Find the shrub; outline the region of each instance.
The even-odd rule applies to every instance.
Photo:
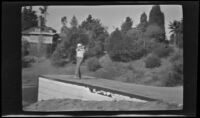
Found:
[[[22,57],[27,56],[29,54],[29,50],[30,46],[29,42],[25,40],[22,40],[22,48],[21,49],[22,53]]]
[[[27,67],[31,66],[31,63],[35,62],[35,60],[33,56],[24,56],[22,59],[22,67]]]
[[[100,61],[99,61],[101,65],[102,68],[98,70],[95,72],[95,76],[98,77],[108,79],[115,79],[126,72],[128,70],[125,68],[125,64],[118,62],[114,62],[109,59],[109,56],[102,56],[104,57],[100,58]]]
[[[182,60],[178,60],[174,62],[173,65],[173,71],[174,71],[180,74],[183,74],[183,64]]]
[[[131,58],[132,60],[136,60],[140,59],[145,55],[146,51],[146,50],[141,47],[139,47],[141,48],[137,50],[132,52]]]
[[[164,86],[173,86],[182,85],[183,83],[183,62],[182,60],[178,60],[174,62],[173,62],[170,70],[166,71],[161,75],[163,75],[162,77],[164,78],[163,81]]]
[[[101,67],[99,62],[97,58],[95,57],[91,57],[93,58],[89,58],[87,62],[87,67],[89,71],[95,71],[99,69]]]
[[[151,38],[155,38],[156,41],[161,42],[165,40],[165,33],[164,29],[163,29],[159,26],[156,24],[152,24],[148,25],[144,34],[145,36]]]
[[[170,59],[171,64],[172,62],[172,67],[171,78],[173,78],[173,81],[176,81],[174,82],[176,86],[177,85],[182,85],[183,83],[183,54],[182,50],[180,51],[178,51],[175,53],[173,55]]]
[[[152,68],[159,67],[161,65],[161,61],[160,58],[155,55],[150,55],[150,57],[149,55],[145,61],[145,67],[148,68]]]
[[[111,65],[112,61],[107,53],[106,55],[102,56],[99,60],[99,62],[102,68],[103,67],[109,66],[110,63]]]
[[[167,47],[163,45],[165,44],[162,44],[158,47],[154,49],[156,50],[153,51],[154,54],[161,58],[163,58],[167,57],[173,52],[173,48],[168,46]]]
[[[46,48],[46,56],[45,54],[46,58],[50,58],[53,52],[53,47],[51,45],[47,45]]]
[[[107,50],[109,55],[113,61],[117,61],[128,62],[128,61],[140,59],[142,57],[143,57],[146,52],[146,50],[144,48],[143,41],[135,39],[134,36],[127,36],[121,33],[121,31],[117,30],[115,30],[108,39],[106,44]]]
[[[171,64],[172,63],[179,60],[183,61],[183,52],[182,51],[180,52],[177,51],[173,53],[170,59]]]
[[[97,57],[101,57],[103,54],[103,49],[104,51],[103,47],[103,43],[99,41],[98,41],[96,42],[95,42],[93,47],[89,48],[88,52],[87,53],[88,57],[95,57],[93,56]]]
[[[168,77],[166,78],[165,79],[165,84],[164,82],[165,86],[171,87],[179,85],[183,85],[183,75],[174,71],[172,71],[168,73]]]
[[[69,60],[67,60],[67,49],[66,51],[62,44],[59,44],[55,51],[53,53],[51,57],[51,64],[54,66],[60,67],[61,65],[61,67],[65,65],[68,61],[69,63]]]

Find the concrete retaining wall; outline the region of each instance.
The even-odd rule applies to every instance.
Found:
[[[38,101],[52,99],[59,99],[66,98],[75,99],[88,100],[101,101],[105,100],[106,101],[110,101],[114,100],[118,101],[119,100],[123,100],[139,102],[147,102],[144,100],[134,98],[130,98],[130,97],[118,94],[112,93],[108,91],[102,90],[96,90],[95,88],[91,88],[83,86],[81,86],[69,83],[56,81],[57,80],[53,80],[43,77],[39,77],[38,96]]]

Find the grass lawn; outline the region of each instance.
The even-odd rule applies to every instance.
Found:
[[[71,75],[74,74],[75,70],[75,66],[77,65],[73,64],[68,64],[63,67],[56,67],[52,66],[50,60],[44,60],[38,63],[37,62],[32,64],[32,66],[27,68],[23,68],[22,71],[22,85],[32,85],[36,84],[37,80],[36,82],[38,76],[40,75],[53,74]],[[83,73],[87,75],[91,75],[90,74],[89,70],[88,72],[86,66],[83,64],[81,67],[82,74]]]

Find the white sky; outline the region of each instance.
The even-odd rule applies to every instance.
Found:
[[[57,30],[58,34],[59,33],[62,26],[61,21],[61,17],[66,16],[68,21],[67,26],[70,26],[70,22],[73,15],[75,15],[78,20],[79,24],[88,17],[89,14],[91,14],[93,18],[97,18],[101,20],[101,22],[103,25],[108,27],[108,31],[109,33],[113,31],[114,30],[113,25],[116,29],[116,27],[120,28],[121,25],[124,21],[127,16],[131,17],[133,21],[133,27],[137,25],[140,21],[140,17],[143,12],[147,13],[147,18],[149,17],[149,13],[152,7],[152,5],[103,5],[99,6],[49,6],[48,8],[47,23],[46,25],[53,28]],[[167,38],[169,38],[169,31],[168,26],[170,21],[179,20],[183,17],[182,10],[182,6],[180,5],[160,5],[161,9],[161,10],[164,14],[165,18],[165,27]],[[37,11],[38,11],[39,6],[34,6],[33,9]]]

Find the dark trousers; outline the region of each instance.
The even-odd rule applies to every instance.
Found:
[[[83,60],[83,58],[79,57],[75,58],[78,59],[76,61],[76,65],[75,76],[81,79],[81,72],[80,67]]]

